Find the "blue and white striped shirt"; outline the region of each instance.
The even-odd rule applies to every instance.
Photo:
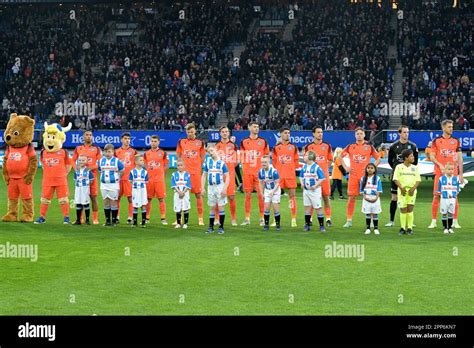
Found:
[[[94,178],[94,176],[91,170],[86,167],[82,168],[77,168],[74,173],[75,186],[78,187],[83,187],[90,186],[91,182]]]
[[[171,188],[176,189],[179,191],[184,191],[186,188],[190,190],[191,188],[191,183],[190,174],[187,172],[183,172],[181,173],[177,171],[172,174],[171,181]]]
[[[212,186],[213,185],[219,185],[224,183],[224,175],[228,173],[228,169],[224,161],[219,159],[215,160],[210,157],[204,161],[203,166],[203,172],[207,173],[208,185]]]
[[[133,168],[130,172],[129,177],[129,181],[130,181],[132,185],[132,189],[145,188],[149,180],[148,176],[148,172],[143,168],[140,170],[136,169],[138,168]]]
[[[381,180],[379,176],[375,175],[375,176],[368,178],[365,187],[362,187],[364,179],[364,177],[363,176],[360,182],[360,193],[372,196],[376,196],[378,192],[381,193],[383,192],[382,188],[382,184]]]
[[[120,175],[119,171],[121,171],[125,168],[123,164],[118,158],[114,157],[108,159],[104,156],[99,162],[100,179],[101,183],[120,183]]]
[[[326,179],[323,171],[319,165],[317,165],[317,163],[310,164],[312,165],[305,164],[300,171],[299,177],[303,179],[303,188],[307,190],[309,190],[312,186],[316,185],[317,180]]]
[[[259,170],[258,175],[258,179],[264,182],[264,188],[268,190],[273,190],[275,187],[280,178],[278,171],[272,166],[270,166],[268,170],[263,169],[263,168]]]
[[[452,198],[456,198],[458,193],[460,190],[460,184],[459,179],[457,176],[453,176],[449,178],[445,175],[444,175],[439,178],[438,183],[438,187],[437,192],[441,194],[441,198],[445,199]]]

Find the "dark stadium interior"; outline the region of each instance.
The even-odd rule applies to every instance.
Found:
[[[406,123],[413,129],[440,129],[439,121],[447,117],[454,120],[456,129],[471,129],[474,97],[472,62],[473,2],[464,1],[457,9],[448,1],[398,1],[396,12],[391,1],[322,0],[293,2],[285,1],[206,1],[183,3],[161,2],[129,2],[100,4],[45,4],[0,6],[0,128],[4,127],[11,112],[31,114],[40,125],[45,121],[67,124],[71,120],[75,129],[129,129],[182,130],[187,123],[194,122],[201,129],[214,129],[227,123],[231,129],[244,129],[250,120],[256,120],[262,129],[277,129],[285,125],[294,130],[310,129],[317,124],[324,125],[325,130],[352,130],[358,126],[375,131]],[[382,103],[388,103],[390,99],[419,104],[419,114],[394,117],[382,111]],[[66,116],[56,111],[56,103],[95,103],[94,112],[87,115]],[[399,9],[403,11],[403,19],[397,18]]]

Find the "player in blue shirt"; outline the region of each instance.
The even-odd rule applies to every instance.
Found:
[[[276,226],[276,230],[280,232],[280,202],[281,196],[280,183],[280,177],[276,168],[271,165],[269,156],[264,156],[262,159],[262,169],[259,170],[258,175],[260,190],[260,192],[263,192],[264,198],[264,230],[269,231],[269,222],[271,205],[273,205],[273,209]]]
[[[324,224],[324,216],[322,208],[322,200],[321,183],[327,180],[321,167],[315,162],[316,156],[315,152],[311,151],[305,152],[304,158],[305,164],[301,170],[299,175],[301,186],[303,190],[303,199],[305,214],[305,222],[304,231],[311,231],[311,209],[316,210],[321,233],[326,231]]]
[[[171,187],[174,192],[174,211],[176,214],[176,218],[177,223],[174,228],[181,228],[188,229],[189,211],[191,207],[190,202],[190,197],[191,183],[190,174],[184,170],[184,163],[181,159],[177,161],[177,171],[172,174],[171,179]],[[183,214],[184,222],[181,218]]]
[[[203,162],[203,173],[201,179],[201,191],[203,195],[206,192],[205,188],[206,178],[208,183],[208,203],[210,212],[209,219],[209,225],[207,233],[211,233],[214,232],[214,226],[216,211],[216,204],[219,210],[219,225],[218,234],[224,234],[225,206],[227,203],[227,188],[229,184],[229,173],[225,162],[219,158],[219,155],[214,144],[209,144],[207,150],[207,151],[210,156]]]
[[[104,202],[104,211],[106,219],[104,226],[114,226],[117,224],[118,208],[118,199],[120,187],[120,177],[123,173],[124,169],[124,165],[119,159],[114,156],[114,147],[111,143],[104,146],[105,155],[99,162],[98,168],[100,173],[101,192]]]
[[[129,181],[132,187],[132,197],[133,215],[133,219],[132,228],[137,226],[138,213],[138,209],[141,208],[142,216],[141,227],[144,228],[146,227],[146,217],[148,200],[147,193],[147,185],[149,180],[148,176],[148,172],[144,168],[144,159],[143,155],[135,155],[134,159],[135,167],[130,172],[129,177]]]
[[[366,216],[366,229],[365,234],[371,234],[371,223],[373,220],[374,234],[379,235],[380,233],[378,229],[378,214],[382,213],[380,198],[382,191],[382,183],[380,178],[377,174],[376,166],[372,163],[370,163],[366,166],[364,178],[363,176],[360,183],[360,194],[363,196],[362,211]]]
[[[94,179],[94,176],[92,172],[87,166],[87,157],[84,155],[80,155],[77,160],[77,165],[76,169],[74,173],[75,187],[75,192],[74,201],[76,205],[76,213],[77,219],[74,225],[81,225],[81,220],[82,212],[84,209],[85,215],[85,223],[90,226],[90,187],[91,183]]]
[[[455,210],[456,202],[460,190],[460,186],[459,177],[454,175],[454,167],[453,163],[449,162],[445,164],[444,175],[439,178],[438,183],[437,193],[440,194],[440,211],[442,215],[442,220],[445,234],[454,233],[453,227],[453,215]]]

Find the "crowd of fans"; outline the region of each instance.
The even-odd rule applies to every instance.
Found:
[[[106,36],[99,30],[105,30],[107,21],[112,16],[110,7],[99,6],[77,9],[76,17],[80,25],[70,19],[68,10],[45,8],[40,11],[27,6],[17,18],[7,10],[1,14],[2,19],[12,18],[10,27],[3,31],[1,40],[2,56],[0,68],[5,72],[5,93],[2,102],[2,118],[4,123],[9,112],[15,110],[31,114],[40,122],[54,115],[53,120],[63,123],[73,122],[75,128],[144,129],[181,129],[189,122],[193,122],[201,129],[213,127],[219,114],[230,110],[227,99],[235,82],[232,54],[225,50],[232,43],[246,40],[246,28],[252,18],[251,7],[240,6],[238,10],[224,6],[208,6],[200,4],[182,8],[174,7],[164,7],[154,13],[145,12],[145,6],[128,11],[127,18],[137,24],[137,40],[110,43],[96,38]],[[57,111],[56,104],[65,100],[75,104],[94,103],[94,112],[89,115],[71,115],[64,111]],[[15,56],[20,57],[20,65],[15,64]],[[182,19],[180,10],[184,10]]]
[[[354,129],[358,126],[384,128],[388,125],[388,116],[382,116],[380,112],[382,102],[386,102],[391,98],[394,67],[389,65],[385,58],[390,40],[394,35],[387,24],[390,14],[369,4],[336,7],[329,3],[320,3],[300,6],[297,12],[298,23],[293,32],[293,40],[286,42],[277,34],[261,34],[247,43],[246,49],[241,58],[245,89],[244,93],[239,99],[237,110],[242,115],[233,125],[237,128],[245,127],[250,119],[256,119],[264,129],[277,129],[281,126],[290,126],[293,130],[310,129],[316,124],[324,125],[325,129]]]
[[[403,20],[399,20],[398,37],[389,24],[392,12],[369,3],[351,4],[347,2],[335,6],[330,0],[301,4],[294,10],[297,21],[290,40],[285,40],[282,32],[247,35],[252,19],[281,19],[288,7],[280,5],[262,7],[258,14],[250,4],[196,3],[179,6],[141,3],[127,6],[120,12],[111,5],[29,6],[0,7],[0,128],[6,124],[9,113],[13,111],[33,115],[39,125],[46,120],[72,124],[78,129],[183,129],[187,123],[194,122],[199,129],[214,128],[220,115],[227,114],[231,129],[244,129],[251,120],[256,120],[263,129],[277,129],[285,125],[293,130],[311,129],[316,123],[328,130],[364,128],[373,132],[389,127],[389,117],[382,108],[392,97],[395,63],[387,58],[388,46],[396,43],[404,74],[403,85],[404,102],[419,103],[420,114],[403,117],[402,121],[415,129],[438,129],[440,120],[446,118],[455,120],[457,129],[471,128],[474,93],[472,70],[472,5],[461,10],[429,5],[423,6],[410,2],[405,3]],[[135,23],[133,35],[127,40],[116,40],[111,33],[114,23]],[[56,106],[67,102],[79,106],[93,103],[92,113],[72,115]],[[233,59],[232,44],[246,44],[238,65]],[[228,97],[239,90],[235,116],[231,116],[232,105]]]
[[[472,83],[473,65],[473,43],[474,7],[472,3],[466,2],[466,6],[462,8],[452,8],[451,4],[436,4],[429,4],[422,6],[416,2],[407,2],[407,7],[404,12],[404,20],[399,22],[398,47],[404,71],[403,89],[405,102],[419,103],[420,115],[404,117],[404,121],[414,129],[439,129],[441,120],[447,118],[454,120],[456,129],[470,129],[472,114],[472,106],[474,99],[474,88]]]

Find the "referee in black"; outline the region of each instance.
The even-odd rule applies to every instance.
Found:
[[[384,226],[389,227],[393,227],[394,225],[395,214],[397,209],[397,202],[398,198],[397,193],[397,186],[392,179],[394,171],[397,165],[404,162],[402,155],[401,155],[403,151],[407,149],[412,150],[414,155],[415,159],[414,165],[417,165],[419,152],[416,144],[408,140],[409,134],[409,129],[407,125],[403,125],[398,128],[399,140],[392,144],[389,150],[388,159],[388,163],[392,169],[391,180],[391,191],[390,214],[390,221]]]

